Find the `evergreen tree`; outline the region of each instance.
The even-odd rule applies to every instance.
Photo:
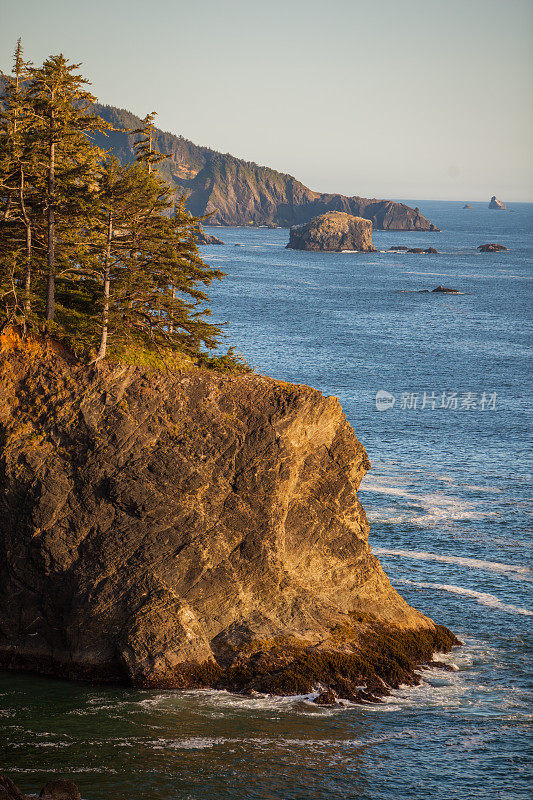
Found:
[[[76,257],[76,225],[86,213],[92,202],[91,195],[94,191],[97,168],[102,154],[89,140],[90,132],[105,130],[109,125],[92,113],[89,107],[97,99],[84,88],[88,81],[76,72],[80,64],[70,64],[62,54],[48,57],[41,67],[30,69],[30,100],[36,133],[40,138],[40,148],[46,175],[44,199],[47,239],[46,244],[47,264],[46,320],[53,321],[55,309],[55,282],[59,264],[66,268]]]
[[[70,64],[63,55],[50,56],[39,69],[24,61],[20,41],[15,52],[13,75],[6,79],[0,117],[0,288],[4,306],[4,322],[42,323],[79,354],[91,354],[93,364],[110,353],[119,357],[131,349],[136,359],[144,353],[182,352],[201,363],[241,372],[245,366],[231,355],[211,359],[205,351],[218,347],[221,329],[207,321],[210,313],[205,287],[224,274],[205,265],[198,252],[196,234],[200,221],[185,210],[183,198],[175,204],[172,193],[155,167],[166,157],[155,150],[154,114],[147,115],[138,134],[136,163],[124,167],[91,142],[91,135],[110,126],[90,111],[94,98],[85,88],[87,81],[77,73],[79,64]]]
[[[140,137],[135,141],[133,146],[136,154],[136,161],[145,164],[149,173],[152,173],[154,166],[169,157],[156,151],[155,146],[156,138],[154,120],[158,113],[154,111],[144,117],[142,127],[133,130],[130,132]]]
[[[110,335],[115,348],[122,343],[169,349],[177,349],[192,356],[199,355],[202,343],[209,348],[217,346],[220,328],[205,321],[210,310],[205,306],[208,297],[198,287],[199,282],[205,285],[223,276],[220,271],[211,269],[200,259],[193,234],[199,221],[185,212],[181,203],[175,215],[167,216],[172,207],[171,192],[156,173],[150,173],[141,162],[122,168],[115,159],[107,159],[102,170],[99,218],[91,233],[95,263],[90,274],[98,273],[103,287],[100,343],[94,362],[105,357]]]
[[[0,256],[4,263],[3,275],[8,277],[8,285],[4,289],[4,298],[13,316],[22,315],[25,326],[31,312],[32,240],[33,217],[32,205],[38,180],[39,168],[34,146],[28,96],[27,81],[31,64],[23,59],[21,40],[19,38],[14,55],[13,72],[11,76],[4,76],[4,95],[0,115],[0,187],[3,209],[0,226],[2,234]],[[24,285],[22,305],[18,297],[16,276],[22,267],[21,258],[24,262]]]

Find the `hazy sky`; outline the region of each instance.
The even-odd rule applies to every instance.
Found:
[[[210,0],[0,0],[1,69],[10,71],[11,55],[20,34],[27,57],[39,64],[48,54],[62,52],[72,61],[83,62],[82,70],[100,101],[129,109],[140,115],[157,109],[159,126],[204,145],[293,174],[313,189],[366,196],[421,199],[487,200],[493,193],[507,201],[533,200],[533,1],[528,0]]]

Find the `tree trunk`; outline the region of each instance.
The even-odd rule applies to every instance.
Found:
[[[105,358],[107,347],[110,301],[110,275],[111,253],[111,244],[113,236],[113,214],[109,211],[106,250],[104,268],[103,295],[103,300],[102,323],[100,344],[98,352],[94,359],[89,363],[93,364]]]
[[[21,164],[20,171],[20,204],[26,230],[26,266],[25,281],[24,308],[24,313],[26,317],[30,315],[31,311],[31,301],[30,297],[31,291],[31,278],[32,274],[31,270],[32,248],[32,231],[31,220],[27,211],[24,195],[24,171]]]
[[[171,320],[169,326],[169,333],[171,336],[174,332],[173,317],[171,317]],[[175,290],[176,292],[175,286],[172,286],[172,298],[174,301],[175,297]],[[173,308],[172,311],[173,313]]]
[[[46,312],[46,319],[49,321],[53,320],[55,308],[55,223],[54,204],[55,174],[55,145],[53,137],[53,121],[49,149],[48,195],[48,245],[47,260],[48,272],[47,289]]]

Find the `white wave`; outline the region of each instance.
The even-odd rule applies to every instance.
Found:
[[[422,527],[430,526],[443,522],[449,522],[463,520],[486,519],[498,515],[495,511],[487,510],[487,505],[483,504],[483,510],[479,510],[480,501],[466,500],[439,493],[417,494],[398,485],[391,484],[385,479],[371,477],[365,479],[358,492],[365,491],[402,498],[410,502],[398,521],[398,508],[390,509],[393,518],[388,519],[388,509],[384,516],[383,509],[367,509],[367,516],[371,522],[392,522],[403,521]]]
[[[292,713],[296,712],[308,716],[321,716],[328,715],[343,709],[339,707],[324,707],[316,705],[312,702],[319,693],[315,691],[305,695],[283,696],[265,694],[257,692],[252,695],[240,695],[225,690],[205,689],[196,690],[172,690],[136,701],[135,706],[148,710],[156,708],[163,710],[168,707],[181,706],[184,702],[193,701],[197,712],[202,710],[209,716],[218,716],[222,717],[237,712],[259,712]]]
[[[496,562],[458,556],[451,556],[431,553],[423,551],[412,551],[377,547],[372,549],[375,555],[394,555],[421,560],[432,560],[452,564],[456,564],[470,568],[485,570],[505,574],[512,578],[528,579],[532,572],[531,568],[524,566],[512,565]]]
[[[229,739],[225,737],[189,737],[176,740],[163,739],[163,738],[144,743],[155,749],[208,749],[220,744],[231,743],[239,740]]]
[[[412,581],[408,579],[398,579],[394,582],[411,585],[421,588],[430,588],[470,597],[476,600],[479,604],[499,610],[511,613],[528,616],[533,616],[533,612],[513,605],[504,603],[495,596],[491,594],[477,591],[456,585],[420,582]]]

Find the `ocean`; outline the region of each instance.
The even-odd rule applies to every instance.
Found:
[[[378,705],[319,708],[307,698],[245,697],[223,692],[146,691],[69,683],[26,675],[0,673],[0,766],[25,792],[38,791],[50,776],[60,773],[76,781],[85,800],[383,800],[522,800],[531,797],[531,634],[533,619],[531,552],[531,304],[533,240],[533,204],[509,204],[507,212],[489,211],[485,202],[463,211],[461,203],[419,202],[421,212],[442,229],[440,233],[374,231],[375,253],[310,253],[287,250],[288,230],[259,228],[209,229],[227,244],[202,248],[205,260],[228,275],[209,290],[216,321],[228,320],[227,339],[259,372],[314,387],[337,397],[373,465],[359,493],[371,524],[370,542],[390,579],[407,601],[454,631],[464,644],[442,658],[454,669],[425,671],[420,686],[400,688]],[[387,252],[392,245],[437,248],[439,256]],[[499,253],[478,253],[477,245],[497,241],[510,249]],[[460,291],[454,295],[423,292],[442,284]]]

